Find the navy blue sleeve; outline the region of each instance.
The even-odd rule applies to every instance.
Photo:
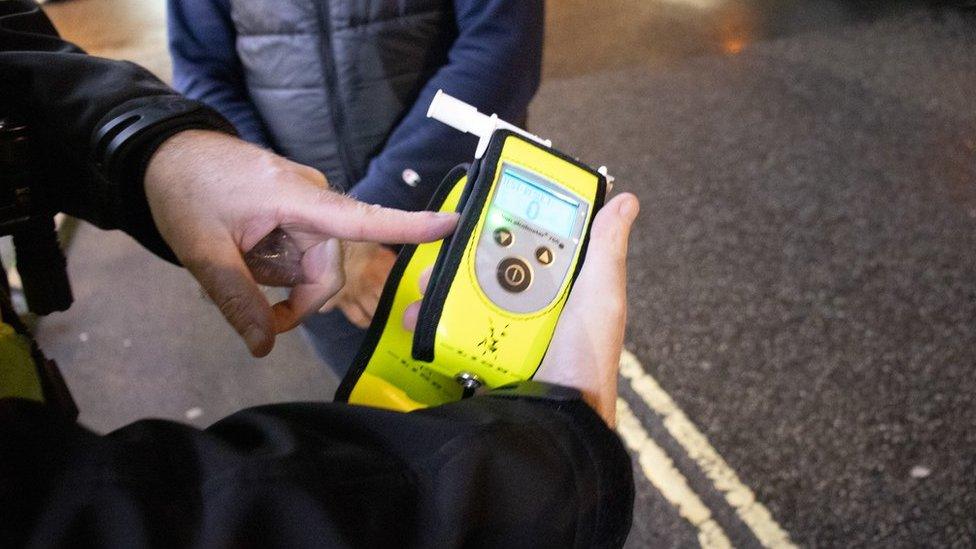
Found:
[[[438,88],[488,113],[496,113],[503,119],[515,123],[524,119],[528,105],[540,84],[544,15],[544,2],[540,0],[454,0],[459,35],[449,51],[448,62],[426,84],[414,105],[392,133],[383,151],[372,160],[366,175],[351,191],[352,195],[367,202],[413,210],[423,209],[444,175],[455,165],[472,160],[477,139],[426,117],[427,108]],[[420,174],[420,181],[414,188],[405,183],[402,174],[408,168]]]
[[[169,47],[173,62],[174,88],[190,98],[200,100],[216,110],[233,123],[242,137],[251,142],[268,147],[270,142],[260,117],[250,100],[244,81],[243,70],[235,49],[235,32],[230,16],[229,0],[168,0],[168,23]]]

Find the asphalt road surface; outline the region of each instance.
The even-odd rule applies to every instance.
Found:
[[[531,112],[532,129],[591,163],[609,165],[619,188],[638,193],[644,206],[631,245],[630,322],[621,392],[621,434],[633,452],[639,491],[630,547],[740,546],[896,547],[976,545],[976,156],[976,17],[955,9],[887,8],[883,11],[827,2],[796,3],[624,0],[602,3],[568,0],[550,3],[546,79]],[[42,321],[39,339],[62,366],[90,425],[103,431],[149,414],[203,425],[242,406],[279,400],[331,398],[335,382],[296,334],[285,340],[268,361],[251,361],[185,273],[154,259],[119,234],[106,237],[83,225],[68,252],[78,300],[74,310]],[[127,284],[113,282],[118,272],[129,272]]]
[[[632,244],[628,346],[796,543],[809,546],[973,546],[976,542],[976,240],[976,21],[953,12],[909,11],[750,44],[736,54],[707,54],[659,68],[634,67],[560,80],[545,87],[531,115],[535,129],[592,162],[610,165],[620,188],[637,192],[644,206]],[[735,544],[748,547],[758,542],[661,425],[661,418],[623,380],[623,396],[699,492]],[[649,482],[641,481],[632,546],[692,546],[699,534]]]

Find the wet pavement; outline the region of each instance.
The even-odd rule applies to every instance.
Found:
[[[744,510],[701,456],[713,449],[794,543],[805,546],[973,546],[976,542],[976,375],[976,16],[954,9],[872,3],[609,0],[562,0],[550,3],[544,83],[529,115],[533,130],[594,164],[608,164],[620,188],[638,193],[644,208],[632,241],[628,348],[640,363],[641,378],[653,380],[706,441],[691,447],[670,411],[631,377],[621,380],[621,396],[651,443],[634,452],[639,495],[630,547],[715,545],[714,528],[735,546],[759,546],[764,522]],[[297,335],[292,335],[265,361],[252,361],[184,273],[155,259],[120,234],[105,236],[83,225],[68,252],[78,300],[74,310],[45,320],[39,333],[46,349],[62,364],[90,425],[104,431],[145,415],[174,418],[202,425],[244,405],[270,401],[331,397],[334,381]],[[711,522],[699,520],[653,475],[641,474],[655,447],[708,512]],[[77,0],[56,6],[63,29],[93,6],[128,3]],[[145,44],[120,43],[152,64],[159,56],[159,32],[151,31]],[[149,14],[132,20],[157,29],[160,3],[146,3]],[[109,276],[127,272],[125,285]],[[100,33],[102,48],[114,42]]]

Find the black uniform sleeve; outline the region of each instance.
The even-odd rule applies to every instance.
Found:
[[[202,431],[162,420],[141,421],[102,437],[48,414],[42,406],[14,399],[0,402],[0,546],[317,547],[615,547],[623,544],[631,522],[633,485],[630,461],[619,440],[586,405],[577,399],[562,400],[481,396],[450,405],[408,414],[337,404],[311,403],[267,406],[241,411]]]
[[[172,260],[172,254],[157,232],[146,203],[143,187],[143,171],[155,148],[171,135],[184,129],[197,128],[233,132],[231,125],[209,108],[180,96],[147,71],[135,64],[92,57],[73,45],[58,38],[52,24],[31,0],[2,0],[0,6],[0,117],[11,117],[29,126],[36,173],[35,185],[51,209],[85,219],[105,229],[122,229],[158,254]],[[136,146],[120,147],[113,158],[106,158],[93,151],[93,143],[100,130],[108,123],[127,113],[137,113],[156,107],[175,113],[144,129],[133,142]],[[116,168],[108,171],[106,163],[110,163]]]

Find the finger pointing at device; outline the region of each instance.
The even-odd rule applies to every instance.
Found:
[[[454,214],[414,213],[367,205],[330,190],[324,176],[314,169],[300,165],[226,134],[192,130],[178,133],[163,143],[150,160],[144,179],[145,194],[158,230],[181,262],[190,270],[245,342],[253,355],[264,356],[272,349],[276,334],[294,327],[306,315],[318,309],[342,287],[341,255],[337,239],[385,242],[419,243],[443,238],[453,230],[457,220]],[[261,283],[293,287],[288,298],[272,308],[257,285]],[[258,261],[244,256],[258,245],[262,254]]]

